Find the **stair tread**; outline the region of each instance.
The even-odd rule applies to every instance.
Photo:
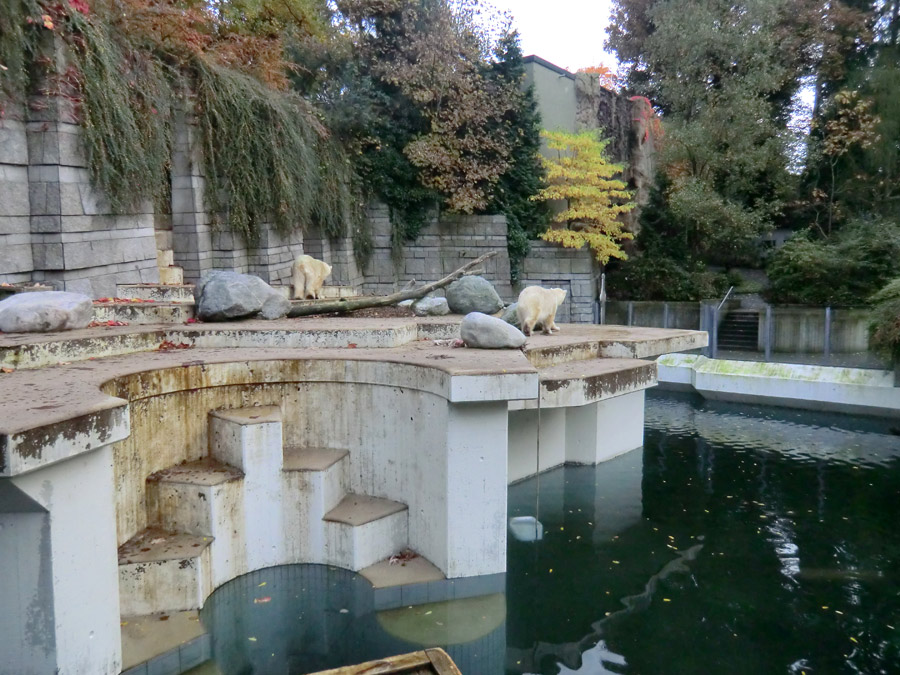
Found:
[[[363,525],[408,509],[407,505],[402,503],[382,498],[356,494],[347,494],[337,506],[324,515],[323,520],[355,526]]]
[[[347,449],[314,448],[290,446],[284,448],[284,454],[283,471],[323,471],[331,467],[349,454]]]
[[[146,479],[151,482],[182,483],[204,486],[212,486],[240,479],[244,476],[243,472],[237,468],[208,457],[192,462],[188,462],[170,467],[156,472]]]
[[[179,533],[168,532],[159,528],[146,528],[117,549],[119,565],[154,562],[194,558],[200,555],[213,541],[213,537],[208,537]]]
[[[279,406],[252,406],[243,408],[212,410],[209,415],[240,424],[258,424],[281,421],[281,410]]]

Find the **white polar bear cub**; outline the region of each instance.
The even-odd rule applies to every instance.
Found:
[[[322,261],[301,253],[293,263],[292,274],[293,295],[295,299],[305,299],[309,297],[317,299],[325,279],[329,276],[332,270],[332,266]]]
[[[555,316],[559,307],[565,299],[567,291],[559,288],[547,289],[537,286],[530,286],[522,290],[518,298],[517,313],[521,329],[525,335],[531,335],[534,328],[537,324],[541,324],[544,334],[550,334],[561,329],[555,324]]]

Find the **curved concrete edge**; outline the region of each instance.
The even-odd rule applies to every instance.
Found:
[[[742,402],[900,418],[900,388],[893,385],[893,374],[889,371],[749,361],[715,360],[698,355],[668,354],[657,359],[659,385],[663,388],[694,391],[706,398]]]
[[[240,350],[236,349],[206,350],[192,349],[137,354],[58,367],[52,370],[27,370],[5,375],[4,383],[16,387],[23,394],[17,399],[0,400],[0,478],[18,475],[85,453],[125,438],[130,434],[129,402],[181,391],[225,386],[317,382],[333,382],[405,388],[434,394],[452,403],[488,402],[537,397],[539,376],[519,352],[505,353],[505,361],[494,355],[481,355],[480,360],[466,369],[456,358],[437,351],[424,349],[401,353],[382,350],[328,350],[304,351],[277,349]]]

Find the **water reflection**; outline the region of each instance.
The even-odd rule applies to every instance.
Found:
[[[540,518],[547,528],[544,542],[510,542],[507,673],[786,673],[900,673],[900,547],[900,440],[885,421],[710,403],[687,397],[648,397],[645,450],[599,467],[569,467],[541,477]],[[535,513],[536,480],[510,488],[510,516]],[[616,496],[605,506],[598,495]]]
[[[536,541],[509,539],[506,593],[481,588],[474,602],[405,605],[376,603],[368,582],[347,571],[312,565],[275,568],[241,577],[213,594],[202,616],[213,636],[215,657],[223,673],[304,673],[434,646],[444,646],[467,675],[538,673],[634,673],[658,675],[720,672],[751,675],[774,673],[900,673],[900,437],[890,432],[897,422],[706,402],[685,396],[648,396],[645,448],[595,467],[565,467],[515,485],[509,489],[509,517],[538,517],[544,536]]]

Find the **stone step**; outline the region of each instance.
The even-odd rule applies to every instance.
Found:
[[[284,457],[282,439],[281,409],[277,406],[256,406],[243,408],[213,411],[209,413],[209,450],[212,458],[241,470],[243,474],[241,501],[241,512],[233,514],[236,530],[243,533],[242,549],[242,573],[283,563],[285,559],[284,501],[283,496],[285,488],[282,472]]]
[[[159,528],[146,528],[118,549],[120,609],[122,616],[129,616],[198,609],[214,588],[211,571],[210,556],[210,547],[213,542],[212,538],[182,533],[167,532]]]
[[[283,477],[284,483],[284,521],[286,536],[285,547],[289,562],[303,561],[325,563],[325,514],[337,506],[349,490],[349,451],[341,449],[286,447],[284,451]]]
[[[180,267],[172,265],[159,268],[160,283],[166,285],[183,285],[184,283],[183,269]]]
[[[174,266],[174,251],[170,248],[165,249],[157,249],[157,265],[160,267],[165,267]]]
[[[93,320],[102,323],[106,323],[112,321],[125,323],[129,325],[162,324],[185,324],[196,315],[194,304],[141,301],[143,302],[95,302],[93,309]]]
[[[194,284],[173,285],[151,284],[118,284],[117,289],[117,296],[121,298],[148,300],[166,303],[194,303]]]
[[[152,474],[147,480],[147,513],[150,524],[164,530],[211,538],[210,557],[212,579],[214,587],[246,572],[245,557],[242,538],[235,535],[235,516],[242,513],[244,504],[243,474],[240,470],[211,458],[204,459],[174,466]]]
[[[408,547],[408,506],[402,503],[366,495],[347,494],[337,506],[324,515],[326,563],[357,571],[379,562]]]
[[[173,230],[155,230],[156,246],[157,250],[168,250],[172,249],[174,244],[173,237]]]

